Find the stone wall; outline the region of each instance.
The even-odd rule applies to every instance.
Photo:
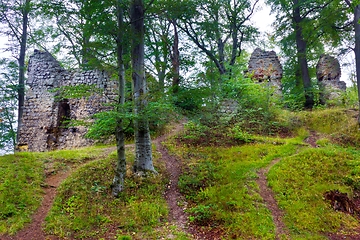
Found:
[[[257,47],[251,55],[249,62],[248,68],[248,72],[252,78],[257,80],[260,82],[268,82],[271,86],[275,86],[277,92],[281,93],[281,80],[283,72],[282,66],[280,62],[278,57],[274,51],[264,51]]]
[[[26,91],[22,123],[19,127],[19,133],[18,150],[39,151],[79,147],[89,145],[93,143],[91,140],[83,138],[86,132],[86,128],[82,126],[74,127],[67,127],[66,120],[88,120],[93,114],[105,109],[104,104],[113,101],[116,97],[116,81],[111,81],[105,72],[96,70],[80,72],[70,72],[61,67],[60,63],[49,53],[35,50],[29,61],[28,72],[28,79],[26,83]],[[74,86],[80,84],[86,84],[93,85],[102,90],[101,93],[95,93],[88,98],[74,99],[64,99],[59,101],[54,98],[58,94],[50,90],[64,86]]]
[[[322,54],[317,64],[316,69],[316,73],[319,84],[321,95],[321,100],[324,104],[327,100],[331,100],[339,97],[341,92],[346,90],[346,84],[344,81],[340,81],[341,73],[341,68],[338,60],[335,58],[326,54]]]

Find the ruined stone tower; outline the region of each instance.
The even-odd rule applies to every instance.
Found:
[[[328,100],[332,100],[338,98],[342,92],[346,91],[346,83],[340,80],[341,74],[341,68],[338,59],[326,54],[322,54],[316,66],[316,73],[320,88],[321,102],[324,103]]]
[[[96,70],[80,72],[70,72],[61,67],[58,61],[50,53],[35,50],[29,61],[28,72],[28,79],[26,83],[26,93],[21,127],[19,125],[19,134],[18,149],[30,151],[44,151],[58,149],[71,148],[89,145],[93,143],[91,140],[84,138],[87,130],[84,126],[71,127],[67,127],[66,120],[87,120],[95,113],[105,110],[104,104],[116,100],[116,81],[111,81],[105,72]],[[89,98],[73,99],[64,99],[58,100],[54,97],[58,94],[52,90],[64,86],[75,86],[81,84],[86,84],[93,85],[102,90],[101,93],[94,93]]]
[[[264,51],[257,47],[251,55],[248,66],[248,72],[252,78],[257,80],[260,82],[268,82],[270,86],[274,86],[279,94],[281,93],[281,81],[283,73],[283,69],[278,57],[274,51]]]

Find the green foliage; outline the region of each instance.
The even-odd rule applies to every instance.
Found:
[[[8,155],[0,157],[0,234],[13,234],[25,226],[25,224],[31,221],[31,214],[33,214],[39,205],[40,205],[43,193],[41,186],[44,180],[43,169],[44,167],[41,160],[37,159],[34,154],[28,153],[18,153],[14,155]]]
[[[66,99],[73,99],[88,98],[96,93],[101,95],[102,91],[102,90],[96,87],[96,85],[92,84],[91,85],[85,84],[78,84],[80,85],[70,86],[64,86],[57,88],[51,89],[50,92],[52,92],[56,93],[55,99],[56,101],[60,101]]]
[[[116,110],[107,111],[96,113],[91,117],[96,120],[90,127],[86,135],[86,137],[93,139],[102,140],[106,140],[111,136],[115,134],[116,129],[118,121],[121,121],[124,127],[124,131],[127,138],[132,138],[134,133],[132,122],[137,118],[147,118],[150,126],[150,130],[154,133],[161,132],[167,123],[171,121],[174,117],[175,113],[172,105],[168,103],[161,101],[154,102],[149,102],[145,108],[140,115],[135,115],[132,110],[133,104],[132,102],[128,102],[120,106],[115,106]]]
[[[252,132],[258,134],[275,134],[285,130],[287,126],[281,122],[278,116],[280,116],[280,98],[276,92],[276,89],[267,83],[256,83],[247,78],[228,81],[224,88],[228,97],[237,101],[238,102],[238,106],[236,115],[232,121],[236,123],[237,127],[243,129],[242,131]]]
[[[91,125],[86,135],[86,137],[93,139],[101,140],[105,140],[114,135],[115,133],[118,119],[122,119],[124,127],[126,126],[125,132],[129,136],[133,135],[133,130],[130,126],[130,123],[134,116],[131,111],[126,111],[126,109],[123,113],[115,111],[107,111],[96,113],[91,117],[96,120],[93,125]],[[124,105],[125,109],[128,105]]]
[[[234,138],[246,143],[248,143],[252,142],[252,135],[242,130],[240,126],[235,126],[235,127],[230,130],[232,130],[232,134]]]
[[[352,119],[351,115],[346,114],[346,110],[334,108],[332,109],[318,110],[301,112],[297,115],[300,121],[312,130],[327,134],[334,133],[338,131],[342,130],[348,126]]]
[[[195,112],[200,110],[205,102],[204,103],[204,98],[208,98],[208,89],[203,87],[180,87],[178,91],[172,100],[175,106],[181,109],[186,111],[195,113]]]
[[[18,63],[7,59],[0,59],[0,72],[1,70],[0,79],[0,155],[9,152],[13,151],[15,147],[16,135],[16,128],[15,128],[17,121],[15,114],[15,112],[17,109],[17,95],[18,87],[17,83],[18,71]]]

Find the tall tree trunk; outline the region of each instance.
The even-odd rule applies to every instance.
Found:
[[[124,188],[124,180],[126,173],[126,166],[125,143],[125,136],[122,119],[118,117],[117,121],[115,133],[117,148],[117,164],[113,181],[112,186],[112,192],[113,196],[118,197],[120,192],[122,192]],[[125,102],[125,74],[123,58],[123,32],[124,30],[123,17],[122,0],[118,0],[117,3],[117,23],[118,21],[117,37],[116,41],[117,45],[117,60],[119,95],[119,99],[118,104],[116,107],[118,112],[123,111],[123,106]]]
[[[174,30],[174,39],[172,47],[171,62],[172,60],[172,81],[173,93],[174,93],[178,92],[179,88],[180,80],[180,63],[179,44],[179,39],[178,35],[177,24],[176,19],[169,20],[173,26]]]
[[[300,11],[299,0],[294,0],[293,2],[294,6],[293,13],[293,19],[294,29],[295,27],[297,54],[298,62],[300,69],[301,76],[303,83],[305,95],[305,107],[308,108],[312,108],[314,104],[313,95],[312,97],[311,88],[311,81],[309,73],[306,52],[307,44],[303,37],[303,30],[300,24],[304,20],[301,18]]]
[[[135,159],[133,168],[134,172],[141,173],[145,173],[149,171],[156,172],[153,166],[152,157],[152,150],[150,134],[148,120],[144,112],[147,104],[146,97],[146,91],[147,93],[144,66],[144,5],[143,0],[132,0],[130,9],[130,13],[132,33],[132,67],[133,93],[134,103],[135,104],[134,111],[136,116],[135,123]]]
[[[18,132],[22,123],[23,108],[25,95],[25,59],[27,40],[27,35],[28,17],[30,9],[30,0],[26,0],[22,7],[22,30],[20,42],[20,50],[18,62],[19,64],[19,71],[18,102]],[[17,135],[17,141],[18,139],[18,133]]]
[[[356,6],[355,5],[354,14],[354,19],[355,39],[355,50],[354,48],[355,54],[356,70],[357,88],[358,92],[359,108],[359,112],[358,123],[360,126],[360,26],[359,22],[360,18],[360,4]]]

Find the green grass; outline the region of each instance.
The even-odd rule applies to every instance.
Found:
[[[329,204],[324,199],[323,194],[327,191],[337,189],[342,192],[346,192],[352,195],[352,187],[346,184],[346,179],[354,174],[354,168],[360,169],[360,153],[332,146],[319,149],[309,149],[292,156],[287,157],[282,159],[280,163],[273,167],[269,173],[268,177],[269,183],[275,193],[280,206],[285,212],[285,222],[292,232],[294,239],[313,239],[315,236],[320,237],[325,233],[330,232],[338,232],[341,230],[348,232],[358,226],[358,220],[347,214],[333,211]]]
[[[43,163],[31,153],[20,153],[13,155],[8,155],[0,157],[0,234],[13,234],[20,229],[31,220],[31,215],[37,208],[40,205],[43,193],[41,186],[44,180],[43,169]]]
[[[272,144],[255,144],[226,148],[178,148],[179,153],[181,152],[183,158],[186,163],[186,172],[181,178],[179,184],[181,190],[186,196],[190,203],[189,211],[190,215],[190,220],[199,225],[220,229],[225,235],[225,239],[231,238],[244,239],[274,239],[275,235],[275,230],[271,214],[258,193],[259,189],[255,181],[257,180],[256,170],[266,166],[274,159],[294,153],[297,148],[295,145],[288,144],[284,145]]]
[[[58,190],[58,194],[52,209],[46,220],[45,228],[48,233],[63,237],[81,238],[100,237],[107,233],[109,228],[115,229],[114,234],[119,235],[118,239],[126,239],[126,236],[131,236],[136,239],[151,239],[162,234],[166,234],[166,230],[175,233],[177,232],[165,227],[168,211],[166,202],[163,198],[163,194],[166,180],[162,174],[163,170],[161,164],[156,164],[157,170],[160,174],[149,178],[140,178],[135,176],[130,173],[130,169],[133,159],[133,155],[128,150],[128,175],[125,181],[125,190],[118,199],[112,197],[110,186],[112,182],[116,157],[115,153],[111,154],[108,158],[94,161],[83,166],[76,171],[65,181],[61,185]],[[182,233],[177,233],[180,237]]]
[[[309,112],[292,113],[286,118],[293,122],[292,137],[285,138],[248,135],[252,143],[241,146],[225,147],[212,146],[206,147],[199,145],[192,146],[181,137],[167,143],[170,150],[182,158],[185,164],[184,173],[181,177],[179,185],[183,193],[190,202],[189,210],[190,220],[199,225],[204,225],[210,228],[221,229],[225,235],[225,239],[233,238],[240,239],[274,239],[275,235],[274,225],[271,216],[257,192],[256,175],[257,170],[268,165],[274,158],[281,161],[271,169],[268,177],[270,187],[275,191],[280,207],[285,212],[284,221],[290,231],[290,239],[326,239],[326,233],[343,231],[350,232],[359,226],[358,220],[352,216],[341,212],[335,212],[322,195],[327,191],[337,189],[352,196],[354,190],[360,190],[360,154],[358,150],[349,146],[356,146],[360,135],[359,130],[355,128],[356,120],[352,111],[341,109],[326,109]],[[312,148],[303,141],[310,135],[309,130],[317,132],[321,137],[317,142],[321,148]],[[348,141],[351,136],[354,142]]]
[[[285,110],[281,116],[288,132],[280,131],[272,136],[261,136],[247,132],[236,125],[206,127],[199,125],[187,125],[187,135],[172,139],[166,143],[169,150],[183,160],[183,174],[180,178],[179,187],[188,201],[187,210],[190,222],[201,226],[203,231],[215,230],[222,234],[224,239],[275,239],[275,228],[272,217],[259,193],[259,188],[256,182],[258,170],[267,166],[276,158],[281,161],[270,169],[268,176],[269,185],[273,190],[280,207],[284,212],[284,221],[290,232],[289,239],[326,239],[326,233],[343,231],[350,232],[359,227],[358,220],[350,215],[333,211],[329,203],[325,201],[323,195],[326,191],[337,189],[352,196],[354,190],[360,190],[360,153],[356,147],[360,146],[360,133],[352,110],[340,109],[321,109],[310,112],[291,113]],[[116,158],[115,152],[111,153],[103,147],[86,148],[42,153],[21,153],[0,157],[0,234],[14,234],[30,221],[32,215],[41,203],[45,177],[44,173],[51,174],[73,170],[72,174],[60,185],[55,201],[44,226],[47,233],[70,239],[100,239],[110,233],[114,239],[192,239],[186,233],[167,222],[168,208],[163,195],[168,180],[165,171],[164,163],[158,161],[159,157],[154,147],[154,163],[159,175],[147,178],[134,177],[130,170],[133,160],[133,148],[127,150],[128,169],[125,192],[117,199],[113,198],[110,193]],[[317,143],[321,148],[312,148],[303,141],[310,135],[310,131],[315,131],[321,136]]]
[[[58,171],[66,171],[87,161],[93,160],[103,154],[103,147],[89,147],[73,150],[62,150],[50,152],[38,153],[28,153],[24,152],[0,157],[0,234],[8,234],[13,235],[19,230],[23,228],[25,224],[31,221],[31,216],[40,205],[43,197],[44,192],[42,188],[45,184],[45,177],[44,172],[50,172],[55,175]]]

